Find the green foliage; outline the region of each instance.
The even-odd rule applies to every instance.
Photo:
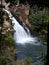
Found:
[[[6,13],[2,11],[0,17],[1,15],[0,23],[1,21],[0,26],[0,65],[11,65],[11,62],[14,61],[14,57],[16,50],[15,52],[15,48],[13,36],[13,28],[11,23],[9,27],[5,26],[3,28],[4,23],[4,19],[6,18],[2,17],[5,15],[8,19],[8,16],[5,14]],[[9,24],[10,20],[6,19],[7,20],[6,23],[8,21]]]
[[[30,13],[29,18],[32,25],[33,27],[34,25],[33,31],[34,29],[43,40],[47,40],[47,36],[48,30],[47,29],[49,21],[49,14],[48,13],[49,11],[44,9],[43,10],[39,10],[39,9],[36,5],[32,7]]]

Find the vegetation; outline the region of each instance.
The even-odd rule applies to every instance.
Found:
[[[15,59],[15,55],[17,51],[16,51],[16,49],[15,49],[14,39],[13,39],[13,33],[14,33],[14,30],[13,30],[13,25],[6,12],[3,11],[2,10],[1,6],[0,6],[0,11],[1,13],[0,13],[0,65],[30,65],[31,62],[32,62],[30,58],[23,60],[20,61],[19,60],[18,61]],[[46,41],[47,42],[47,33],[48,33],[48,30],[47,27],[48,27],[48,23],[49,23],[49,9],[48,8],[45,8],[46,5],[44,3],[42,3],[42,6],[44,6],[44,8],[40,8],[40,7],[38,7],[38,6],[31,3],[33,1],[31,0],[28,2],[28,0],[27,0],[27,5],[29,3],[30,6],[31,6],[31,4],[32,4],[32,7],[30,7],[30,15],[29,15],[29,19],[31,24],[31,28],[30,28],[32,31],[36,31],[36,32],[40,38],[42,39],[43,43]],[[46,54],[43,52],[43,55],[41,56],[42,60],[41,60],[41,64],[40,65],[45,65],[46,60],[48,59],[46,58]],[[23,3],[23,1],[20,0],[6,0],[6,2],[11,2],[12,4],[14,3],[15,4],[15,2],[20,2],[20,3],[22,2]],[[26,4],[26,0],[25,0],[25,4]],[[38,1],[39,2],[39,0]],[[41,4],[39,3],[39,4]],[[29,2],[30,2],[30,3]],[[47,4],[47,3],[46,3]],[[8,25],[7,24],[8,24]],[[44,55],[44,56],[43,56]],[[33,65],[34,65],[34,64]]]
[[[32,7],[30,13],[29,18],[32,25],[33,32],[34,31],[36,31],[38,35],[39,36],[40,36],[43,41],[47,41],[47,37],[48,29],[49,17],[49,10],[46,10],[44,7],[43,10],[39,10],[41,9],[36,6],[38,5],[36,5]]]
[[[0,65],[9,65],[6,63],[9,63],[13,61],[14,60],[15,52],[15,48],[13,36],[13,28],[11,24],[8,22],[11,22],[9,19],[7,14],[1,10],[1,13],[0,18],[1,16],[0,23],[1,21],[0,26]],[[11,64],[10,63],[10,65],[11,65]]]

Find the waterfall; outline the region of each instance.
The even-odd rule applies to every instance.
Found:
[[[19,22],[13,17],[12,14],[7,10],[6,9],[3,9],[4,11],[6,11],[9,16],[9,17],[12,20],[12,23],[14,23],[13,29],[14,28],[15,32],[14,32],[14,40],[15,40],[15,43],[21,43],[21,44],[24,44],[24,43],[32,43],[32,44],[35,44],[34,42],[36,42],[36,39],[32,37],[31,37],[29,29],[26,26],[24,26],[24,23],[23,26],[20,25]],[[25,31],[24,27],[26,28],[27,32]],[[23,26],[24,26],[24,27]],[[28,33],[27,33],[28,32]]]

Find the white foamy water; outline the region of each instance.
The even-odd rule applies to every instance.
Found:
[[[29,29],[26,27],[26,29],[28,30],[28,33],[25,31],[25,29],[19,24],[19,22],[12,16],[12,14],[7,10],[6,9],[3,9],[4,11],[6,11],[9,16],[9,17],[12,20],[12,23],[14,23],[14,26],[13,26],[14,30],[16,31],[14,32],[14,40],[15,40],[15,43],[25,44],[25,43],[32,43],[32,44],[35,44],[34,42],[36,42],[37,41],[36,38],[33,37],[31,37]],[[29,33],[29,34],[28,34]],[[38,45],[38,44],[37,45]]]

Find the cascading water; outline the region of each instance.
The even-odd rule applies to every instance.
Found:
[[[3,9],[4,11],[6,11],[9,16],[9,17],[12,20],[12,23],[14,23],[13,29],[14,27],[15,33],[14,33],[14,39],[17,44],[16,44],[16,49],[21,52],[16,53],[16,56],[15,57],[17,60],[23,60],[24,59],[27,62],[25,59],[31,58],[30,60],[31,60],[30,65],[40,65],[41,64],[41,61],[42,59],[41,56],[42,56],[42,53],[41,52],[43,52],[43,51],[46,52],[47,51],[47,47],[43,46],[40,41],[38,41],[38,38],[31,37],[31,35],[29,30],[24,23],[22,25],[20,25],[19,21],[17,21],[17,19],[7,10],[6,9]],[[32,43],[32,44],[25,44],[25,43]],[[19,44],[19,43],[21,43]],[[36,42],[36,43],[35,42]],[[24,45],[25,44],[25,45]],[[17,52],[17,51],[16,52]]]
[[[24,44],[24,43],[32,43],[32,44],[36,44],[32,42],[36,42],[37,40],[35,40],[36,38],[31,37],[29,29],[27,27],[25,27],[26,28],[27,32],[25,30],[14,17],[14,18],[10,12],[7,10],[6,9],[2,9],[7,12],[8,15],[9,15],[9,18],[12,20],[12,23],[14,23],[13,29],[14,27],[15,33],[14,33],[14,40],[15,40],[15,43],[21,43],[21,44]],[[28,32],[28,33],[27,32]],[[38,45],[38,44],[37,45]]]

